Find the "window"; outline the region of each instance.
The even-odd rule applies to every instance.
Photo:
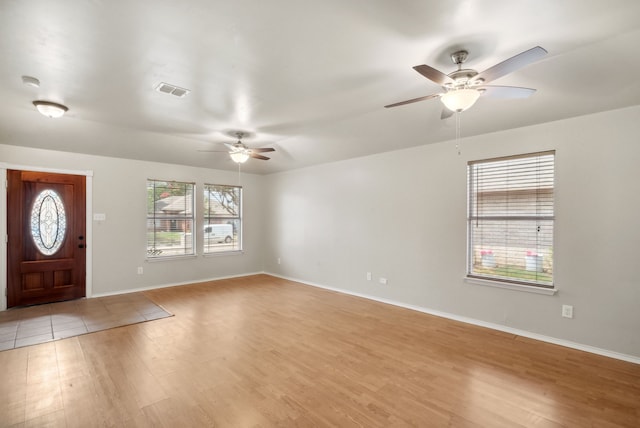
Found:
[[[58,193],[51,189],[45,189],[38,194],[33,204],[30,217],[31,233],[32,237],[37,248],[43,255],[53,255],[61,248],[66,234],[67,220],[64,208],[64,204]]]
[[[235,251],[242,251],[242,213],[241,208],[242,188],[237,186],[204,184],[204,223],[203,232],[204,254]]]
[[[467,276],[471,278],[490,279],[504,282],[548,288],[553,288],[553,239],[554,217],[554,162],[555,152],[545,152],[501,158],[468,162],[468,261]]]
[[[193,234],[194,220],[194,183],[164,181],[148,179],[147,184],[147,258],[156,258],[195,255]]]

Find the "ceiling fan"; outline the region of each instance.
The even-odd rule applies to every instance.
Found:
[[[427,65],[417,65],[412,68],[425,77],[441,86],[444,92],[429,95],[395,103],[384,106],[386,108],[394,107],[439,97],[445,107],[441,115],[442,119],[448,118],[456,112],[461,112],[471,107],[481,95],[494,98],[527,98],[537,90],[530,88],[486,85],[490,82],[526,66],[538,60],[548,53],[541,46],[536,46],[501,62],[481,72],[471,69],[463,69],[462,65],[466,60],[469,53],[465,50],[460,50],[451,54],[451,59],[458,69],[446,75],[440,71]]]
[[[228,152],[232,160],[237,163],[245,163],[249,158],[253,158],[261,160],[269,160],[270,158],[259,154],[259,153],[270,152],[275,152],[274,148],[267,147],[263,148],[249,148],[242,142],[242,138],[246,136],[246,132],[238,131],[234,133],[238,139],[236,143],[233,144],[229,143],[223,143],[229,149]],[[211,150],[202,150],[206,152],[216,152]]]

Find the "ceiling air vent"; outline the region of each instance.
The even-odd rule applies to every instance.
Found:
[[[155,89],[159,92],[169,94],[181,98],[187,95],[190,91],[190,90],[183,88],[178,87],[164,82],[162,82],[157,85]]]

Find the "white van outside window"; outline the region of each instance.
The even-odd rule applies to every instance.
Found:
[[[226,243],[231,243],[233,239],[233,224],[213,224],[205,227],[204,236],[205,242]]]

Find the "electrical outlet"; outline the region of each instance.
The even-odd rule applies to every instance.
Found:
[[[562,317],[569,318],[573,318],[573,306],[569,305],[562,305]]]
[[[380,279],[379,277],[379,283],[385,285],[389,282],[388,281],[387,278],[385,278],[381,277]]]
[[[277,264],[280,265],[281,263],[281,259],[279,256],[277,259]]]
[[[366,275],[366,277],[367,281],[371,281],[372,279],[372,274],[371,272],[367,272]]]
[[[142,275],[144,273],[143,271],[143,267],[137,267],[137,273],[138,275]]]

